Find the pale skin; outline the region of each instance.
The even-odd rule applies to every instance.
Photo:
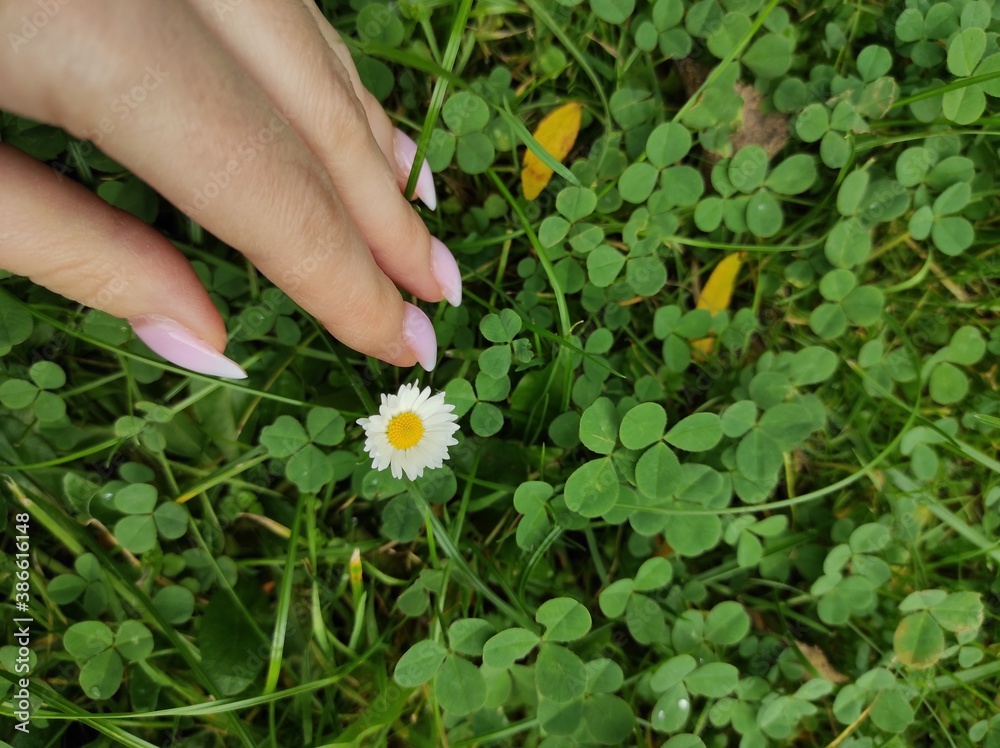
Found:
[[[393,365],[434,367],[433,332],[402,299],[400,288],[427,302],[460,299],[460,277],[451,255],[430,236],[421,218],[402,194],[411,164],[400,162],[398,137],[387,114],[361,83],[346,45],[309,0],[127,0],[6,0],[0,12],[0,109],[67,129],[127,167],[217,237],[237,249],[344,344]],[[0,266],[72,299],[125,319],[168,318],[220,353],[226,348],[226,325],[185,257],[157,231],[109,205],[78,184],[8,146],[0,144]],[[433,207],[433,184],[426,169],[419,196]]]

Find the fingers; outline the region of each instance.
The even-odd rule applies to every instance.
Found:
[[[280,0],[240,5],[224,15],[217,12],[213,0],[188,0],[280,111],[287,113],[292,124],[329,173],[337,192],[380,266],[392,280],[425,300],[436,301],[446,296],[456,304],[460,299],[460,274],[456,263],[443,245],[433,244],[424,224],[399,192],[401,169],[388,161],[383,148],[393,132],[387,116],[359,83],[353,61],[341,59],[326,40],[302,0]],[[393,153],[398,151],[408,173],[416,148],[403,137],[393,143]]]
[[[128,214],[111,207],[90,192],[9,146],[0,145],[0,231],[0,266],[79,302],[129,320],[138,335],[156,352],[186,368],[206,374],[235,378],[246,378],[246,372],[221,353],[226,343],[226,329],[218,312],[186,259],[160,234]]]
[[[383,108],[365,87],[361,81],[349,50],[338,33],[334,30],[315,3],[310,0],[305,0],[305,4],[330,49],[336,56],[349,76],[352,88],[365,110],[372,133],[389,163],[395,165],[401,191],[405,188],[417,153],[417,144],[406,134],[392,125]],[[435,210],[438,202],[430,165],[423,159],[415,188],[414,197],[422,200],[429,209]]]
[[[92,140],[113,158],[126,165],[222,240],[240,249],[261,270],[348,346],[396,365],[407,366],[419,360],[428,369],[433,367],[435,344],[432,325],[419,309],[405,304],[393,284],[378,267],[327,174],[290,124],[185,4],[135,0],[125,4],[96,0],[83,7],[67,4],[34,41],[14,54],[0,48],[0,98],[21,114],[57,124]]]

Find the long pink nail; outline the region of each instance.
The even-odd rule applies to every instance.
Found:
[[[432,371],[436,366],[437,348],[436,334],[430,319],[417,307],[407,302],[404,302],[402,337],[410,349],[417,357],[418,361],[426,371]]]
[[[416,142],[396,127],[394,134],[394,155],[405,180],[412,169],[417,153],[418,147]],[[432,173],[426,158],[421,165],[419,176],[416,183],[414,193],[431,210],[436,210],[437,198]]]
[[[164,316],[152,314],[130,318],[129,323],[139,338],[153,351],[174,364],[198,373],[234,379],[245,379],[248,375],[238,364],[217,351],[187,328],[172,319]]]
[[[430,265],[432,274],[437,281],[444,296],[452,306],[459,307],[462,301],[462,283],[461,272],[453,255],[443,242],[432,236],[431,241]]]

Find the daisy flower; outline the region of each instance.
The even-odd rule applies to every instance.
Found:
[[[430,386],[421,391],[416,384],[404,384],[397,394],[381,394],[381,404],[378,415],[358,419],[357,423],[364,428],[366,437],[365,452],[369,453],[374,468],[380,471],[389,467],[393,476],[398,479],[405,473],[410,480],[421,477],[425,468],[439,468],[449,456],[448,447],[459,443],[452,436],[459,428],[456,417],[452,412],[455,406],[444,403],[444,393],[440,392],[432,396]]]

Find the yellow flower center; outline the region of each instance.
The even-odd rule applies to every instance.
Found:
[[[387,438],[392,447],[399,450],[407,450],[417,445],[423,436],[425,429],[421,419],[415,412],[404,412],[393,417],[390,421],[387,428]]]

